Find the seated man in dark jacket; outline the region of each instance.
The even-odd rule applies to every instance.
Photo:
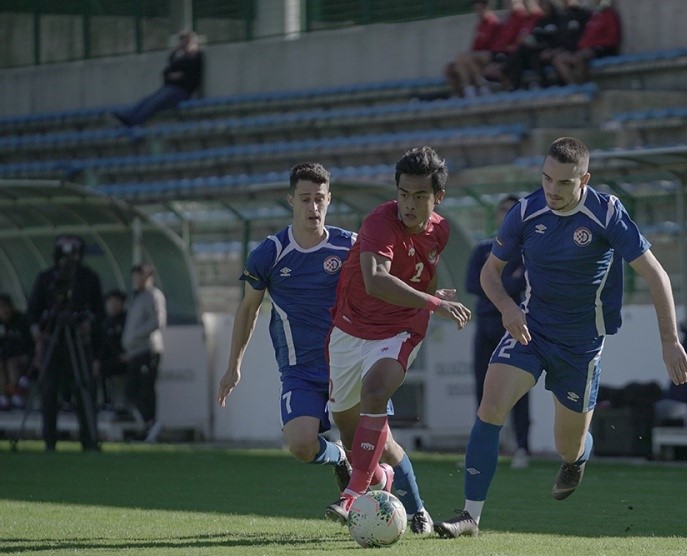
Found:
[[[163,86],[127,110],[113,112],[114,116],[123,124],[127,126],[140,125],[161,110],[174,108],[181,102],[188,99],[201,86],[204,61],[198,42],[197,35],[189,31],[181,31],[179,35],[179,45],[169,54],[169,62],[163,72]]]

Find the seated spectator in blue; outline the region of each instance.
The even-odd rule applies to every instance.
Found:
[[[8,410],[12,408],[24,408],[28,382],[27,373],[33,350],[33,339],[28,321],[23,313],[16,309],[10,296],[4,293],[0,295],[0,410]]]
[[[589,81],[588,66],[592,59],[618,55],[622,39],[620,14],[612,5],[612,0],[595,0],[596,8],[589,19],[577,44],[575,52],[564,51],[555,55],[552,61],[560,80],[563,84],[582,83]]]
[[[190,31],[183,31],[178,34],[179,45],[169,54],[169,62],[163,72],[163,86],[127,110],[116,111],[111,114],[126,126],[133,126],[142,124],[159,111],[175,108],[179,103],[190,98],[193,93],[199,88],[202,82],[204,61],[203,54],[199,46],[197,35]]]

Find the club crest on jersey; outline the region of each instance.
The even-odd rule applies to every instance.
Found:
[[[342,265],[342,261],[339,257],[334,255],[330,255],[324,260],[323,267],[326,273],[334,274],[339,271]]]
[[[583,247],[587,246],[591,243],[592,239],[592,234],[590,230],[584,227],[579,227],[581,228],[576,229],[573,235],[573,239],[576,245]]]
[[[413,257],[415,254],[415,250],[414,246],[411,246],[408,252],[408,256],[411,257]]]
[[[432,249],[429,253],[428,255],[428,259],[431,264],[436,264],[437,262],[437,251],[436,249]]]

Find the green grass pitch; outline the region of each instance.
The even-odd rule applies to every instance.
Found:
[[[323,508],[337,496],[330,468],[299,464],[281,450],[232,450],[197,446],[105,444],[103,453],[81,453],[74,443],[59,443],[57,453],[44,453],[40,442],[21,442],[17,453],[10,452],[8,441],[0,441],[0,554],[181,556],[200,555],[348,555],[364,550],[351,540],[346,529],[323,519]],[[555,501],[549,493],[558,465],[553,461],[535,461],[528,470],[511,470],[505,458],[499,467],[482,520],[480,537],[448,540],[434,536],[417,538],[408,531],[393,548],[371,549],[397,555],[587,555],[686,554],[687,465],[591,460],[579,490],[567,500]],[[451,516],[454,507],[462,507],[462,462],[457,455],[411,454],[425,502],[434,519]]]

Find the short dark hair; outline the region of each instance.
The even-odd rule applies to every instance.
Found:
[[[448,170],[445,160],[440,158],[438,154],[429,146],[423,146],[408,150],[398,162],[395,168],[395,177],[396,185],[398,186],[401,174],[420,176],[431,176],[433,190],[435,194],[441,191],[445,190],[448,177]]]
[[[553,141],[549,148],[547,155],[560,163],[569,164],[574,164],[578,169],[580,175],[586,174],[588,170],[590,157],[588,149],[583,142],[578,139],[570,137],[561,137]]]
[[[111,298],[116,298],[123,302],[125,301],[127,296],[126,293],[118,289],[114,289],[109,291],[104,295],[104,299],[107,300]]]
[[[141,274],[147,278],[155,275],[154,267],[150,264],[146,263],[140,263],[134,265],[131,270],[132,273],[136,272]]]
[[[290,190],[294,191],[297,183],[302,180],[320,184],[325,184],[329,185],[330,181],[330,172],[320,163],[309,162],[307,163],[301,163],[293,166],[290,172],[289,182]]]

